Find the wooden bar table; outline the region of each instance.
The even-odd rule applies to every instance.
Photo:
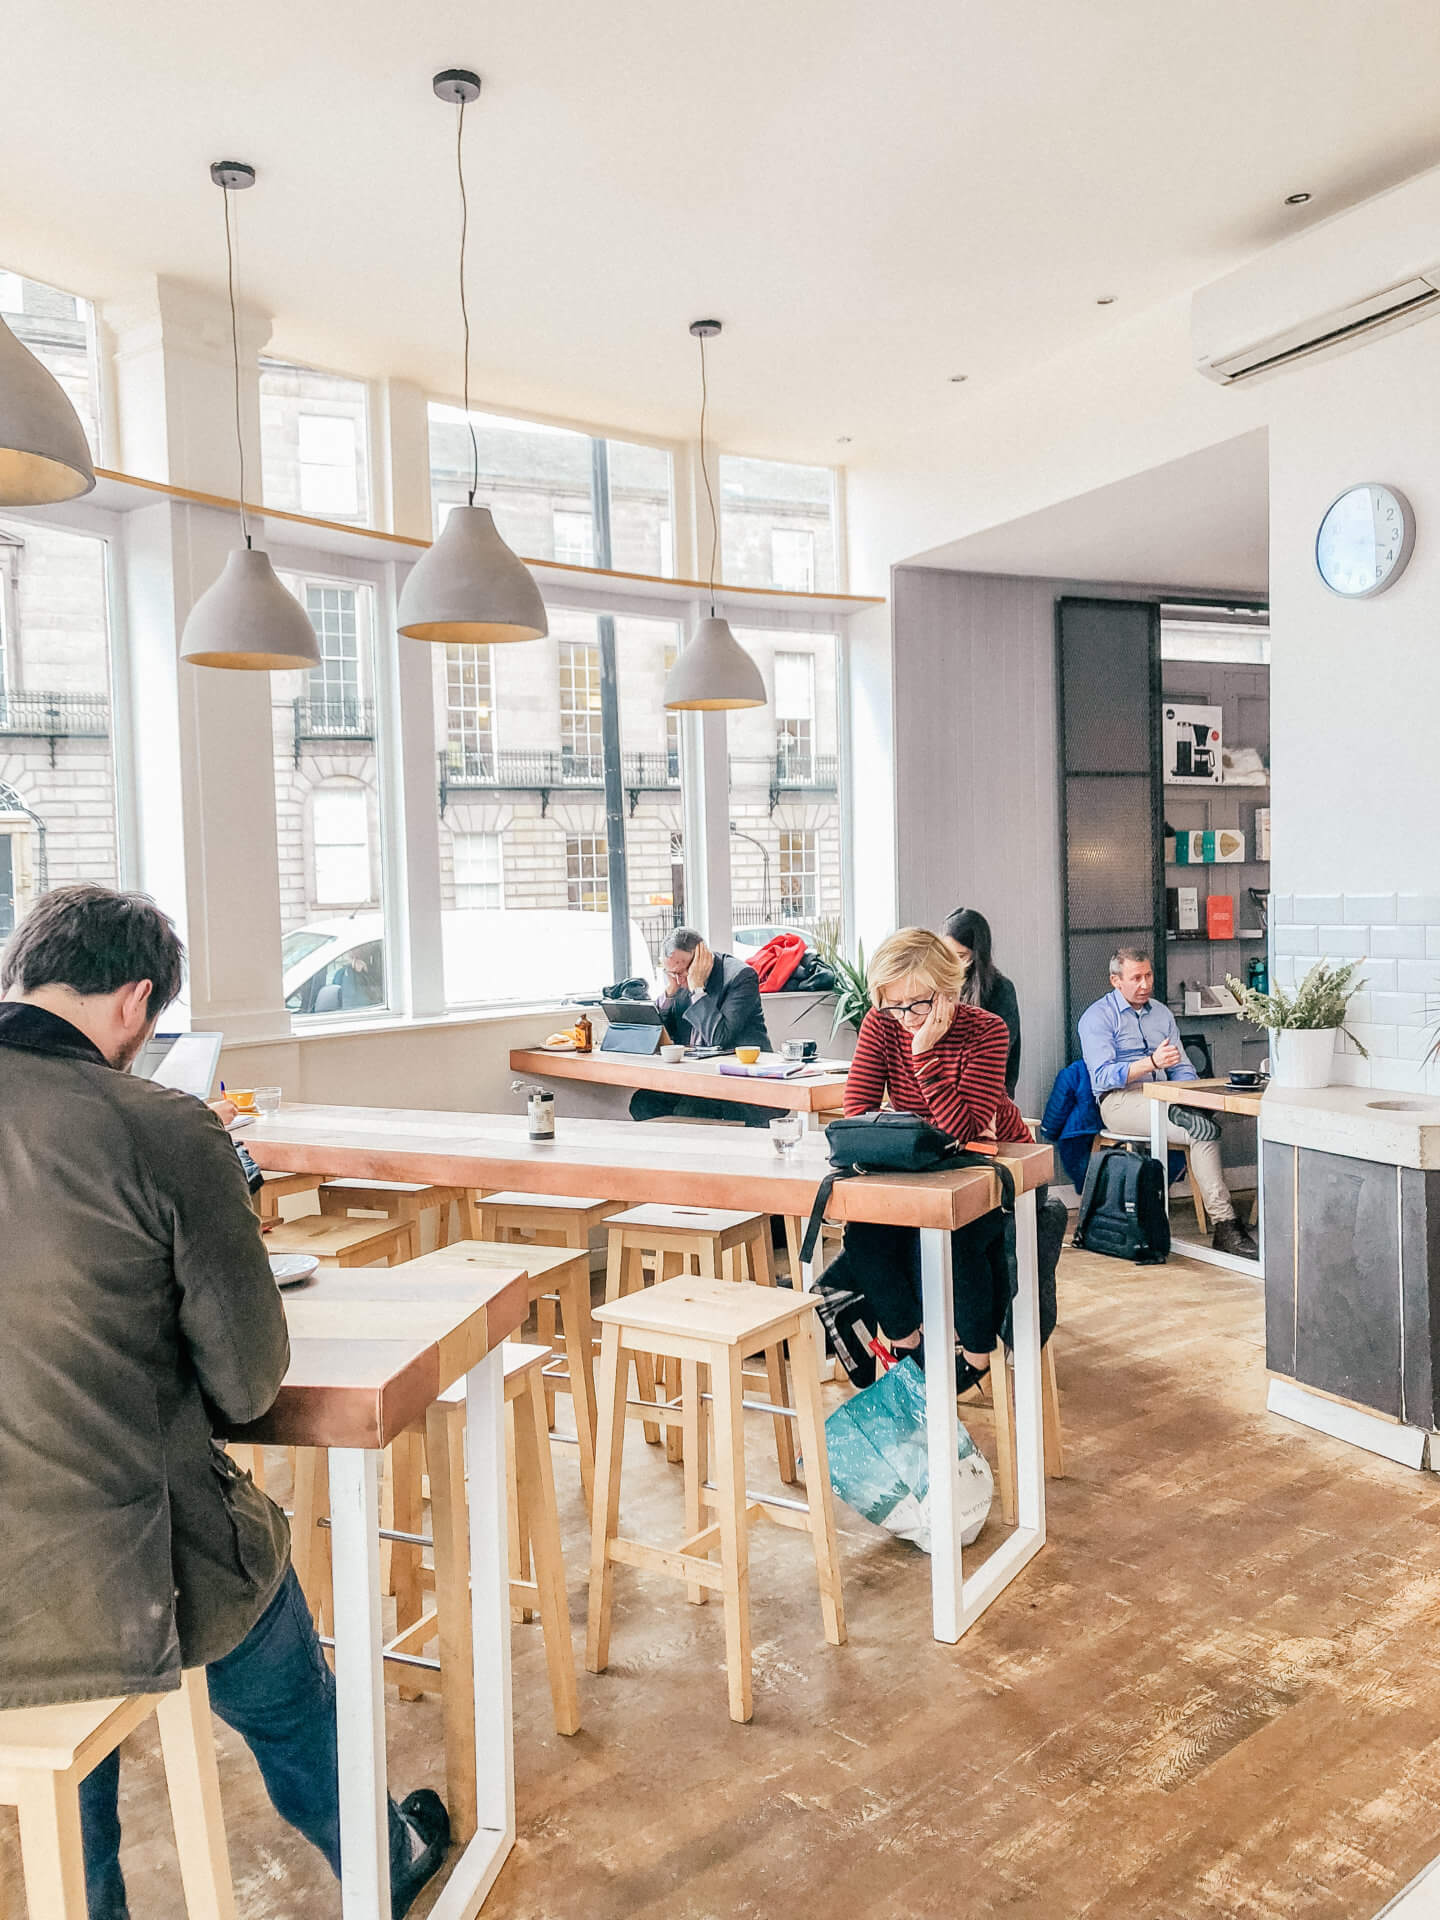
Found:
[[[1263,1088],[1237,1089],[1221,1078],[1189,1081],[1146,1082],[1142,1089],[1151,1104],[1151,1153],[1168,1169],[1167,1110],[1170,1105],[1182,1105],[1217,1114],[1237,1114],[1254,1118],[1257,1124],[1256,1237],[1259,1251],[1255,1259],[1224,1252],[1200,1240],[1172,1239],[1173,1250],[1183,1256],[1260,1279],[1264,1276],[1264,1219],[1261,1134]],[[1169,1180],[1164,1185],[1167,1215],[1169,1210]]]
[[[513,1049],[509,1060],[513,1072],[537,1079],[557,1079],[625,1089],[659,1091],[692,1098],[726,1101],[798,1112],[809,1122],[810,1115],[837,1114],[843,1107],[846,1067],[827,1062],[806,1064],[788,1078],[770,1078],[722,1072],[722,1058],[666,1062],[657,1057],[595,1051],[587,1055],[541,1048]],[[790,1065],[779,1056],[763,1052],[757,1065],[772,1067]]]
[[[262,1419],[224,1436],[248,1444],[325,1448],[329,1464],[343,1911],[346,1920],[374,1920],[391,1912],[379,1546],[379,1476],[382,1451],[458,1379],[466,1380],[474,1709],[474,1756],[479,1822],[430,1912],[440,1920],[468,1920],[477,1912],[514,1844],[513,1734],[510,1701],[510,1628],[502,1343],[525,1319],[529,1285],[519,1249],[514,1270],[406,1274],[404,1269],[325,1274],[284,1296],[291,1343],[291,1360],[276,1402]]]
[[[561,1120],[551,1142],[531,1142],[522,1116],[369,1108],[288,1105],[246,1132],[246,1147],[262,1168],[564,1194],[582,1193],[629,1203],[656,1202],[804,1216],[829,1168],[823,1136],[808,1134],[783,1158],[759,1132],[681,1126],[639,1127],[630,1122]],[[869,1174],[835,1184],[829,1217],[914,1226],[920,1230],[926,1351],[942,1359],[926,1375],[932,1521],[932,1618],[935,1638],[954,1643],[1045,1544],[1045,1524],[1035,1190],[1052,1177],[1051,1149],[1021,1144],[1003,1155],[1017,1188],[1016,1223],[1019,1288],[1014,1307],[1018,1527],[969,1580],[963,1577],[960,1540],[957,1409],[952,1368],[943,1362],[955,1346],[950,1233],[999,1205],[999,1182],[983,1168],[910,1175]]]

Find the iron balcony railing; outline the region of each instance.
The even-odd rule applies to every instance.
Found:
[[[293,700],[294,739],[351,739],[367,741],[374,739],[374,708],[372,702],[345,698],[319,698],[306,695]]]
[[[0,734],[53,739],[71,737],[107,737],[110,731],[110,703],[104,695],[22,690],[0,691]]]
[[[777,788],[835,789],[837,785],[837,756],[817,754],[804,749],[791,747],[777,753],[775,761],[775,784]]]
[[[453,744],[439,757],[442,789],[486,787],[547,790],[555,788],[602,788],[604,783],[604,755],[568,751],[524,750],[484,751]],[[679,786],[679,754],[657,753],[632,753],[622,755],[622,784],[628,789],[660,789]]]

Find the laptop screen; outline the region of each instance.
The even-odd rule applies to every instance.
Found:
[[[157,1084],[187,1092],[203,1100],[210,1098],[215,1080],[224,1036],[217,1032],[157,1033],[150,1039],[137,1058],[133,1070],[137,1075],[154,1080]]]

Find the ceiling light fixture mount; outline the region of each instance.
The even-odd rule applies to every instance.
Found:
[[[963,373],[953,375],[949,376],[949,383],[954,384],[960,384],[964,383],[968,380],[969,376]]]
[[[194,602],[184,625],[180,653],[191,665],[255,671],[291,671],[319,666],[320,654],[315,630],[306,611],[275,575],[268,553],[253,546],[245,501],[245,449],[243,436],[235,252],[229,195],[254,186],[257,174],[250,164],[226,159],[211,164],[209,178],[224,192],[227,280],[232,356],[234,419],[238,465],[238,507],[243,546],[232,550],[218,579]]]
[[[463,164],[465,109],[481,97],[481,78],[473,70],[453,68],[436,73],[431,84],[436,97],[457,109],[455,160],[460,204],[458,291],[463,340],[463,406],[470,439],[472,468],[466,503],[453,507],[438,538],[412,568],[400,593],[398,631],[409,638],[442,644],[488,644],[527,641],[548,634],[548,618],[539,589],[529,570],[498,533],[490,508],[474,503],[479,486],[479,451],[470,406],[470,328],[466,283],[468,200]]]
[[[1298,206],[1306,204],[1311,200],[1312,194],[1306,190],[1287,195],[1283,203],[1287,206]]]
[[[706,454],[706,422],[709,403],[704,344],[719,335],[723,327],[717,319],[700,319],[690,323],[689,332],[699,343],[701,386],[699,461],[709,509],[711,536],[709,574],[710,616],[701,619],[687,645],[682,649],[667,675],[663,703],[668,710],[724,711],[765,706],[767,697],[764,682],[757,664],[735,638],[727,620],[716,615],[715,577],[718,547],[718,517]]]
[[[1096,306],[1107,307],[1116,303],[1117,296],[1112,294],[1096,297]]]

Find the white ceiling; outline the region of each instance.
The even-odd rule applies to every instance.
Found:
[[[916,556],[915,564],[973,572],[1144,585],[1203,591],[1232,590],[1261,594],[1268,590],[1268,461],[1266,432],[1261,429]]]
[[[10,9],[3,34],[4,114],[0,118],[0,264],[104,297],[140,271],[221,284],[219,200],[205,169],[218,156],[253,161],[261,184],[241,201],[246,290],[276,315],[276,349],[361,374],[407,374],[434,390],[458,390],[451,112],[430,95],[431,72],[450,63],[480,68],[487,90],[470,123],[475,393],[486,401],[671,437],[693,430],[696,372],[688,321],[713,312],[727,323],[712,359],[715,434],[732,447],[859,464],[919,432],[964,436],[966,398],[1219,271],[1292,229],[1440,159],[1440,8],[1431,0],[1390,0],[1383,10],[1322,0],[1217,0],[1183,8],[1142,0],[872,0],[540,1],[481,9],[465,0],[250,0],[242,9],[205,0],[47,0]],[[1316,197],[1300,212],[1280,205],[1298,187]]]

